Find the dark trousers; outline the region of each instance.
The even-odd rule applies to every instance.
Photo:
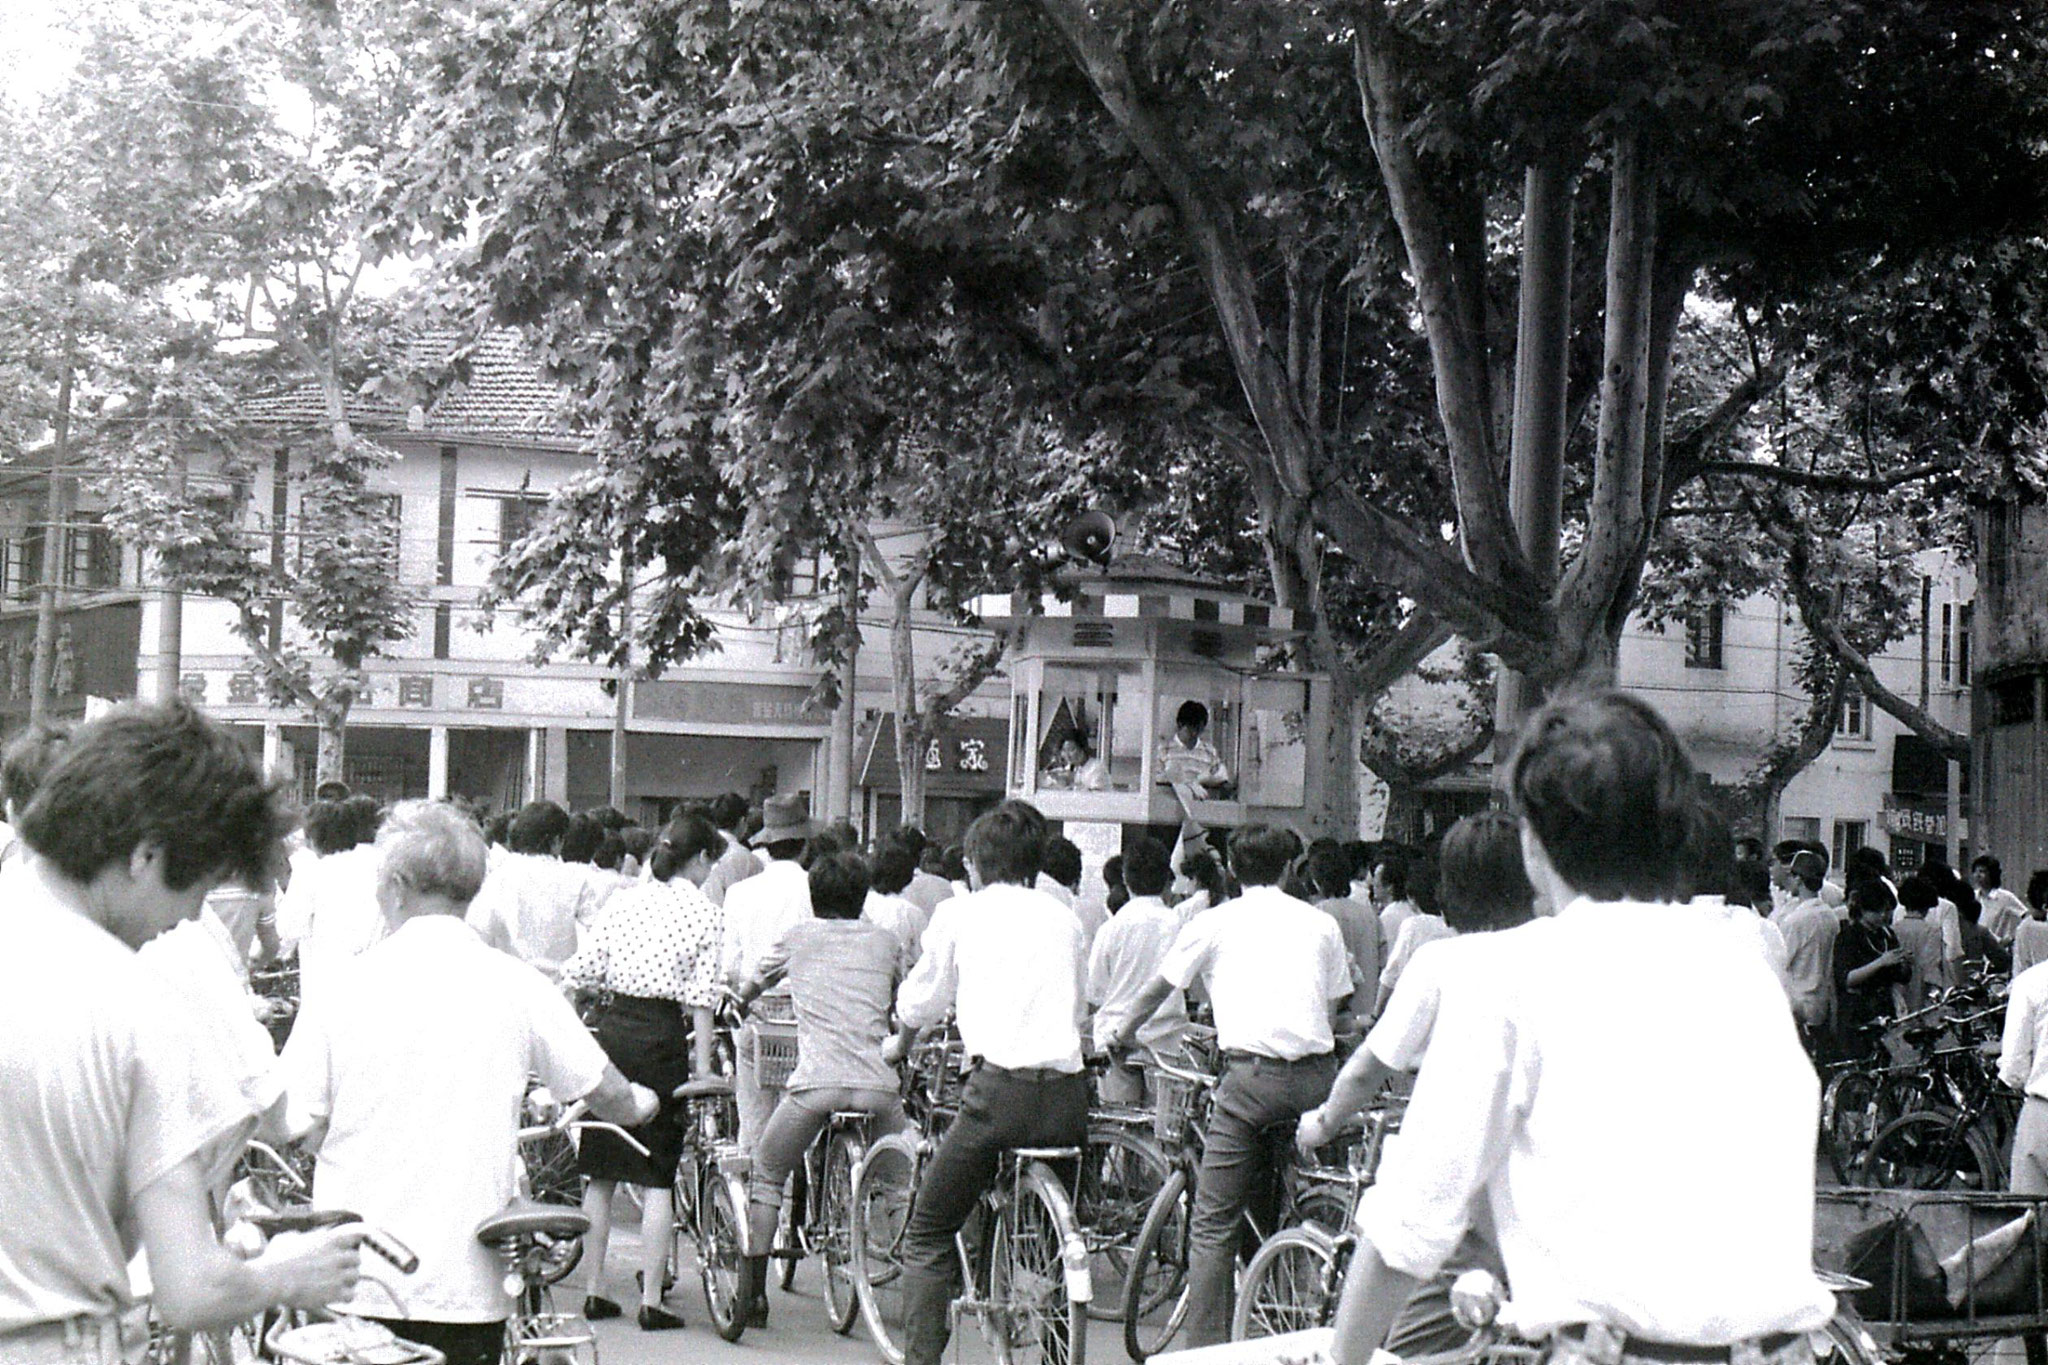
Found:
[[[949,1306],[958,1291],[959,1275],[953,1239],[995,1177],[1002,1152],[1019,1147],[1085,1147],[1089,1094],[1086,1075],[1019,1074],[984,1065],[967,1081],[959,1113],[922,1174],[902,1241],[906,1365],[939,1365],[950,1337]]]
[[[1285,1148],[1265,1131],[1275,1125],[1288,1124],[1328,1098],[1335,1076],[1335,1057],[1327,1053],[1293,1062],[1238,1057],[1229,1059],[1214,1094],[1190,1223],[1188,1348],[1227,1342],[1233,1309],[1234,1275],[1242,1216],[1261,1187],[1271,1189],[1277,1176],[1275,1152]]]
[[[505,1321],[481,1323],[459,1323],[376,1319],[399,1337],[436,1350],[445,1356],[447,1365],[497,1365],[505,1350]]]

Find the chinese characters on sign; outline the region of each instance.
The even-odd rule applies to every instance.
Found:
[[[502,681],[494,678],[477,677],[468,680],[467,705],[473,709],[503,709],[504,686]]]
[[[241,705],[255,705],[262,699],[258,680],[253,673],[235,673],[228,678],[228,700],[230,704]]]
[[[431,708],[433,695],[433,679],[431,675],[400,675],[398,682],[398,704],[403,707]]]
[[[955,750],[954,767],[958,772],[985,773],[989,770],[986,740],[979,738],[961,738],[950,741]],[[923,765],[928,772],[943,772],[946,766],[944,748],[948,741],[933,737],[928,743]]]
[[[1936,843],[1946,841],[1949,834],[1949,820],[1944,808],[1912,803],[1902,798],[1886,796],[1883,803],[1882,825],[1889,834]],[[1959,837],[1968,838],[1966,828],[1959,831]]]

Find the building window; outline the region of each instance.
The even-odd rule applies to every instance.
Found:
[[[1973,605],[1945,603],[1941,606],[1939,658],[1939,681],[1965,687],[1970,681],[1970,639]]]
[[[120,586],[120,550],[109,528],[103,525],[99,513],[76,514],[75,523],[66,530],[69,552],[66,570],[66,582],[71,586],[88,590],[110,589]]]
[[[1832,866],[1837,869],[1846,867],[1850,856],[1866,844],[1869,822],[1861,820],[1835,820],[1833,827],[1832,852]]]
[[[1859,691],[1845,692],[1835,737],[1842,740],[1861,741],[1869,738],[1867,709],[1865,699]]]
[[[1724,608],[1718,604],[1694,612],[1688,616],[1685,661],[1686,668],[1719,670],[1723,669]]]
[[[501,554],[508,552],[535,527],[549,503],[546,496],[522,493],[499,498],[499,550]]]

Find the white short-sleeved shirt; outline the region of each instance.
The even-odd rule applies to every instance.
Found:
[[[799,862],[786,859],[769,859],[761,872],[729,887],[724,904],[724,966],[728,982],[736,987],[758,973],[764,958],[792,925],[812,916],[807,872]]]
[[[211,1054],[225,1068],[253,1114],[268,1111],[282,1095],[283,1082],[270,1032],[256,1019],[254,999],[237,971],[238,951],[230,930],[208,905],[196,920],[183,923],[144,945],[137,957],[165,983],[188,1011],[195,1035],[203,1039]]]
[[[1500,933],[1474,933],[1429,940],[1417,948],[1395,986],[1385,1007],[1362,1043],[1380,1062],[1397,1071],[1415,1071],[1422,1065],[1435,1025],[1445,981],[1484,969],[1476,965],[1489,951],[1496,951]]]
[[[1136,999],[1154,979],[1184,924],[1178,911],[1156,896],[1138,896],[1127,902],[1096,934],[1090,952],[1086,996],[1095,1009],[1092,1031],[1096,1047],[1103,1047],[1128,1018]],[[1177,990],[1139,1028],[1136,1041],[1151,1050],[1171,1048],[1178,1041],[1186,1024],[1185,997]]]
[[[204,1160],[209,1181],[223,1175],[253,1123],[252,1112],[157,975],[120,941],[51,897],[33,862],[13,862],[0,881],[0,1144],[0,1332],[78,1316],[110,1317],[132,1305],[128,1264],[138,1249],[132,1211],[135,1195],[195,1155]]]
[[[1328,913],[1270,886],[1253,886],[1238,897],[1201,914],[1182,929],[1161,966],[1160,975],[1180,990],[1202,981],[1214,1010],[1219,1045],[1225,1050],[1291,1060],[1333,1050],[1330,1006],[1353,991],[1349,960],[1338,924]]]
[[[2048,963],[2025,969],[2011,981],[1998,1068],[2001,1081],[2031,1098],[2048,1099]]]
[[[361,844],[342,852],[316,858],[296,872],[280,903],[280,918],[291,922],[298,931],[301,1002],[310,1002],[325,990],[333,971],[382,938],[388,929],[378,898],[378,854],[373,844]]]
[[[1377,1184],[1363,1196],[1357,1226],[1392,1268],[1426,1278],[1448,1259],[1483,1195],[1494,1218],[1513,1295],[1513,1326],[1531,1333],[1597,1320],[1652,1341],[1720,1346],[1768,1333],[1813,1331],[1831,1318],[1834,1296],[1814,1278],[1811,1262],[1815,1134],[1819,1088],[1773,974],[1749,943],[1712,919],[1669,906],[1577,900],[1555,917],[1486,936],[1492,942],[1442,977],[1437,1021],[1398,1143],[1389,1144]]]
[[[420,1256],[419,1270],[404,1281],[407,1317],[426,1321],[487,1322],[504,1318],[510,1308],[496,1254],[474,1240],[474,1227],[514,1197],[520,1106],[531,1072],[565,1103],[584,1097],[601,1081],[608,1058],[555,987],[538,970],[486,945],[462,920],[444,914],[414,917],[343,969],[328,995],[302,1011],[284,1051],[289,1127],[300,1133],[326,1121],[314,1182],[315,1205],[350,1209],[388,1230]],[[351,1311],[389,1316],[393,1306],[373,1286],[359,1293]]]
[[[1418,912],[1403,921],[1379,977],[1378,984],[1382,989],[1393,989],[1415,954],[1424,944],[1452,937],[1455,933],[1441,916]]]
[[[1781,981],[1785,982],[1790,950],[1779,927],[1747,905],[1728,903],[1723,895],[1702,895],[1689,902],[1689,908],[1704,916],[1727,924],[1753,944]]]
[[[906,971],[917,959],[921,952],[921,940],[930,915],[900,894],[887,894],[871,890],[865,899],[861,920],[887,928],[896,937],[901,949]]]
[[[2025,902],[2010,890],[2001,886],[1979,893],[1982,910],[1980,921],[1983,927],[2002,943],[2009,945],[2012,941],[2020,921],[2026,918],[2029,912]]]
[[[923,954],[897,994],[897,1011],[903,1022],[922,1029],[936,1023],[954,1009],[962,1041],[969,1054],[1006,1069],[1046,1068],[1077,1073],[1082,1065],[1080,1030],[1085,971],[1081,927],[1071,910],[1047,894],[1021,885],[999,883],[941,902],[923,939]]]
[[[580,923],[593,919],[620,881],[615,875],[589,864],[567,863],[551,856],[506,851],[492,856],[485,880],[470,906],[466,920],[488,944],[510,954],[554,978],[578,947]]]

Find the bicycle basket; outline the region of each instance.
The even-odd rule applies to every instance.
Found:
[[[752,1019],[761,1024],[794,1026],[796,1018],[793,996],[785,990],[777,990],[763,994],[756,999],[749,1012]]]
[[[758,1083],[763,1088],[781,1088],[787,1084],[798,1063],[799,1053],[797,1030],[794,1023],[774,1023],[759,1021],[756,1027],[756,1044],[755,1061]]]
[[[1154,1135],[1162,1144],[1178,1144],[1184,1141],[1193,1115],[1196,1098],[1200,1088],[1195,1082],[1155,1070],[1153,1077],[1155,1104],[1153,1125]]]
[[[396,1336],[389,1328],[361,1318],[346,1316],[292,1327],[289,1318],[281,1318],[264,1342],[273,1358],[294,1365],[444,1365],[445,1357],[441,1352]]]

